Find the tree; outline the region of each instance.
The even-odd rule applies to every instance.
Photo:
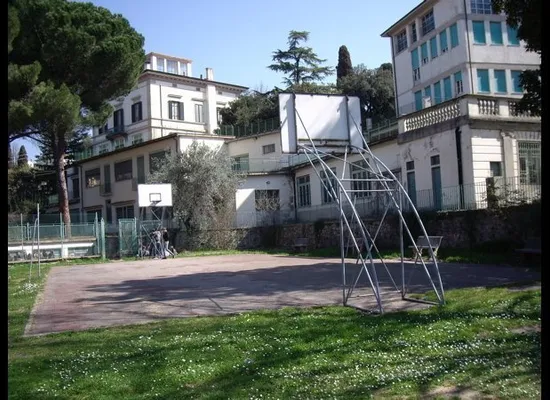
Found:
[[[13,159],[14,158],[13,155],[12,148],[10,144],[8,144],[8,170],[12,168],[13,168],[14,164]]]
[[[388,119],[395,118],[396,114],[395,109],[395,99],[393,75],[392,69],[387,69],[387,63],[386,63],[375,69],[369,69],[363,65],[359,65],[354,68],[354,73],[341,79],[339,86],[343,93],[350,96],[356,96],[360,98],[361,104],[362,121],[364,124],[367,118],[371,118],[374,124]]]
[[[542,57],[542,23],[543,9],[542,0],[492,0],[492,8],[495,13],[505,12],[507,24],[513,28],[517,29],[517,37],[525,42],[527,51],[535,52]],[[521,85],[526,92],[518,105],[520,110],[529,112],[536,115],[541,115],[542,99],[542,76],[540,67],[535,70],[527,70],[522,73],[520,77]]]
[[[28,157],[25,146],[23,145],[22,145],[19,150],[17,160],[17,164],[19,167],[28,165]]]
[[[149,177],[149,183],[171,183],[173,194],[173,215],[182,222],[186,229],[187,237],[187,245],[191,248],[205,247],[210,248],[220,248],[226,246],[228,238],[224,235],[232,225],[235,214],[235,195],[239,179],[239,175],[232,170],[232,162],[229,156],[225,153],[212,149],[206,144],[195,141],[184,152],[156,161],[163,167]]]
[[[332,68],[321,65],[327,60],[320,59],[311,47],[300,46],[301,42],[307,42],[309,38],[309,32],[305,31],[297,31],[291,30],[288,36],[288,50],[277,50],[272,53],[272,61],[275,62],[267,67],[275,72],[282,72],[288,76],[284,78],[284,82],[287,86],[298,85],[304,83],[310,83],[322,80],[333,73]]]
[[[343,45],[339,48],[338,57],[338,64],[336,69],[337,71],[337,83],[341,79],[353,73],[353,68],[349,51],[345,45]]]
[[[56,170],[60,209],[70,236],[70,218],[64,169],[68,144],[74,136],[75,130],[103,122],[112,110],[107,101],[125,95],[134,87],[142,70],[145,57],[143,48],[144,40],[121,15],[115,15],[105,8],[86,3],[61,0],[10,0],[14,10],[9,18],[17,17],[19,22],[10,26],[34,27],[15,34],[14,28],[8,35],[8,52],[10,48],[10,37],[14,36],[11,51],[8,55],[8,128],[10,141],[20,137],[30,137],[51,151]]]
[[[233,101],[226,107],[221,110],[222,122],[225,125],[246,125],[259,120],[274,118],[279,117],[278,96],[278,90],[274,90],[263,93],[252,90],[243,94]]]

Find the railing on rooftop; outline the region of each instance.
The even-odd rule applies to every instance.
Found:
[[[273,118],[251,122],[250,124],[236,125],[221,125],[214,133],[221,136],[227,136],[244,137],[264,133],[275,131],[280,128],[280,121],[278,117]]]

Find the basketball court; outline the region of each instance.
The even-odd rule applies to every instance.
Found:
[[[341,260],[255,254],[245,255],[217,256],[122,262],[84,266],[56,267],[51,269],[42,294],[35,305],[25,333],[31,335],[151,322],[167,318],[174,318],[232,314],[261,309],[276,309],[288,306],[306,307],[330,305],[342,305],[342,277]],[[476,286],[497,285],[540,278],[540,273],[525,268],[497,267],[474,265],[444,264],[440,268],[445,289]],[[385,312],[415,309],[429,305],[401,300],[401,295],[395,288],[384,272],[379,274]],[[352,296],[349,301],[362,308],[377,310],[376,300],[369,285],[361,284],[361,295]],[[412,287],[419,292],[431,290],[422,281],[413,277]],[[357,267],[354,259],[347,259],[350,277],[354,275]],[[389,269],[398,269],[401,263],[386,261]]]

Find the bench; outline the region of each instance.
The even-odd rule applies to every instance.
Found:
[[[427,238],[424,236],[419,236],[416,241],[416,248],[412,245],[408,247],[413,249],[414,254],[415,264],[423,255],[423,251],[427,250],[431,247],[435,258],[437,259],[437,253],[442,241],[443,236],[428,236]]]
[[[294,243],[293,246],[294,250],[301,251],[303,251],[307,249],[308,243],[308,239],[306,238],[297,238]]]
[[[529,237],[525,242],[524,247],[519,249],[515,249],[515,251],[524,255],[524,257],[529,258],[527,257],[537,256],[541,255],[541,238],[539,237]]]

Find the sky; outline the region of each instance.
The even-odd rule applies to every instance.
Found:
[[[207,1],[171,0],[91,0],[93,4],[106,8],[113,13],[123,15],[134,29],[146,38],[144,47],[146,54],[151,51],[192,60],[192,71],[194,78],[205,74],[205,67],[213,68],[214,80],[268,91],[275,86],[282,86],[282,75],[268,69],[273,51],[286,49],[288,32],[292,30],[311,32],[307,46],[313,48],[319,57],[327,60],[326,65],[335,67],[338,60],[338,50],[341,45],[347,45],[353,65],[363,64],[370,68],[375,68],[386,62],[391,62],[390,39],[380,37],[381,33],[421,2],[421,0],[387,0],[383,2],[372,0],[351,0],[345,1],[323,0],[211,0]],[[23,141],[15,144],[24,144],[31,160],[40,152],[31,142]],[[335,75],[325,80],[334,83]]]

